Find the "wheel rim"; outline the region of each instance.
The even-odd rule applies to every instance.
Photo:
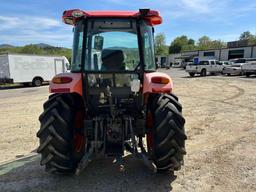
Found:
[[[35,84],[36,86],[40,86],[41,84],[41,82],[38,78],[36,81],[35,79]]]
[[[83,111],[79,110],[81,111],[77,111],[75,117],[75,126],[74,143],[74,150],[78,153],[80,153],[85,145],[86,141],[85,137],[82,130],[83,128],[83,119],[84,115]]]
[[[85,139],[84,136],[83,136],[79,134],[75,134],[74,137],[74,148],[77,153],[81,152],[81,150],[82,150],[85,143]]]

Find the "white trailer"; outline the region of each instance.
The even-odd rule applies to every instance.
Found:
[[[69,63],[66,57],[62,56],[46,56],[36,55],[14,54],[2,54],[0,57],[0,82],[19,83],[25,84],[27,85],[31,83],[35,86],[40,86],[44,82],[50,81],[56,74],[67,72],[69,67]]]

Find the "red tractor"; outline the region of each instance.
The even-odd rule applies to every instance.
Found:
[[[50,83],[50,92],[53,93],[44,104],[44,111],[39,118],[41,126],[37,134],[40,140],[38,151],[41,155],[41,165],[45,166],[46,170],[51,173],[59,173],[63,174],[80,173],[96,155],[101,154],[115,159],[120,169],[124,170],[123,159],[125,151],[141,159],[154,171],[173,171],[181,169],[185,153],[185,143],[186,137],[184,128],[185,120],[182,115],[182,107],[176,96],[172,94],[173,82],[167,74],[156,72],[156,67],[154,51],[154,26],[162,23],[162,19],[157,11],[142,9],[137,12],[102,12],[84,11],[77,9],[63,12],[63,21],[67,24],[74,25],[73,55],[71,67],[71,73],[65,73],[55,76]]]

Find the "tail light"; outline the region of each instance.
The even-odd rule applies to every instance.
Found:
[[[162,18],[157,11],[155,11],[148,9],[140,9],[139,11],[142,17],[146,20],[147,24],[152,26],[161,24],[162,22]]]
[[[72,25],[75,25],[77,21],[81,18],[86,16],[86,15],[82,10],[76,9],[75,10],[71,10],[65,11],[63,13],[62,21],[63,19],[64,23]]]
[[[53,83],[58,84],[66,84],[72,82],[73,79],[70,77],[54,77],[52,80]]]
[[[162,84],[167,84],[171,81],[167,78],[165,77],[152,77],[151,81],[153,82],[151,83]]]
[[[158,25],[162,23],[162,18],[159,16],[153,16],[155,17],[146,18],[146,19],[149,23],[151,26]]]

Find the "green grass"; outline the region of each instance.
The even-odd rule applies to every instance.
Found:
[[[16,86],[20,86],[22,84],[14,84],[7,83],[3,84],[0,84],[0,88],[12,87]]]

